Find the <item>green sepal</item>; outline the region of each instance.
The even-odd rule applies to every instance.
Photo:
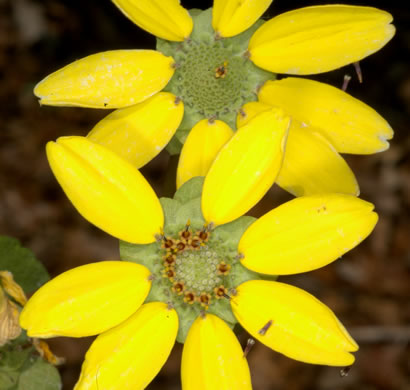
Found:
[[[22,247],[19,241],[12,237],[4,236],[0,236],[0,271],[10,271],[13,275],[15,282],[21,286],[26,294],[30,294],[36,290],[42,285],[50,279],[49,275],[44,266],[40,263],[29,249]]]

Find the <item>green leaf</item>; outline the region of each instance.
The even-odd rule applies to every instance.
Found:
[[[55,367],[39,358],[37,358],[34,363],[21,373],[18,383],[17,390],[60,390],[62,387],[61,380],[58,371]]]
[[[12,273],[15,281],[22,287],[26,294],[29,294],[36,290],[47,281],[49,280],[49,276],[45,268],[35,257],[31,251],[21,246],[20,242],[15,238],[4,236],[0,236],[0,270],[6,270]]]
[[[0,350],[1,352],[0,367],[2,370],[9,371],[17,370],[21,368],[25,362],[28,356],[32,351],[34,349],[30,348],[21,349],[20,347],[16,347],[13,351],[7,346],[6,346]]]
[[[19,375],[19,371],[14,371],[4,370],[0,368],[0,389],[4,390],[15,389],[15,387],[17,383]]]

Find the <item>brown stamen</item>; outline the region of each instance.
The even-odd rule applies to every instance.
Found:
[[[274,321],[270,320],[264,325],[264,327],[259,330],[258,333],[258,334],[262,335],[262,336],[266,334],[266,333],[269,329],[272,326],[273,322]]]

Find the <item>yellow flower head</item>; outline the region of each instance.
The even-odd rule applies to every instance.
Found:
[[[20,323],[30,336],[47,338],[59,335],[81,337],[99,334],[86,355],[76,390],[121,389],[143,390],[162,368],[176,340],[184,343],[182,362],[182,386],[184,390],[251,389],[249,369],[242,348],[231,329],[238,322],[256,339],[288,357],[309,363],[337,366],[351,365],[358,347],[330,309],[305,291],[289,285],[266,279],[266,275],[284,275],[310,271],[330,263],[357,245],[370,234],[378,219],[371,204],[351,195],[341,194],[324,194],[300,197],[277,207],[257,220],[243,215],[261,199],[278,175],[289,126],[289,118],[277,109],[270,109],[257,117],[270,125],[265,129],[256,118],[238,130],[220,152],[204,179],[199,177],[191,179],[178,190],[173,199],[158,198],[136,168],[110,150],[83,137],[65,137],[47,145],[48,158],[54,174],[72,203],[86,219],[121,240],[121,261],[107,261],[89,264],[63,273],[40,288],[28,302],[21,314]]]
[[[36,86],[35,91],[41,104],[116,109],[94,127],[88,136],[90,140],[106,146],[130,162],[139,169],[166,147],[173,154],[179,153],[183,147],[178,178],[178,187],[194,176],[205,175],[217,153],[237,129],[256,114],[273,106],[283,109],[292,120],[286,157],[277,181],[282,188],[297,196],[326,192],[335,192],[358,195],[359,188],[353,173],[339,153],[371,154],[385,150],[394,133],[387,122],[371,108],[343,91],[325,84],[302,78],[287,78],[276,80],[276,74],[307,75],[325,72],[359,61],[382,48],[395,35],[391,15],[375,8],[343,5],[331,5],[307,7],[279,15],[266,22],[260,19],[273,0],[215,0],[213,8],[202,12],[198,10],[187,11],[175,0],[113,0],[116,6],[134,23],[157,37],[157,50],[117,50],[94,54],[70,64],[47,77]]]

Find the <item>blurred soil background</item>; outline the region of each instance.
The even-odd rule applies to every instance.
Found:
[[[280,279],[304,288],[331,307],[360,344],[357,360],[346,377],[340,377],[338,368],[314,366],[293,361],[257,344],[249,354],[254,390],[348,390],[410,390],[409,372],[410,306],[409,299],[410,233],[410,9],[406,1],[345,1],[349,4],[372,5],[392,12],[398,34],[383,50],[360,62],[364,80],[360,85],[352,65],[314,78],[341,87],[345,73],[353,76],[347,91],[371,106],[387,119],[396,132],[389,151],[371,156],[345,156],[358,178],[361,189],[361,197],[375,204],[381,218],[374,232],[365,242],[336,262],[318,271]],[[90,224],[74,210],[50,172],[44,152],[45,143],[64,135],[86,135],[96,122],[106,115],[108,111],[88,109],[40,107],[32,92],[34,85],[45,76],[74,60],[96,52],[116,49],[155,48],[155,39],[125,18],[109,0],[0,0],[0,234],[15,236],[42,260],[52,276],[79,265],[99,260],[119,258],[117,241]],[[61,370],[65,390],[70,390],[76,381],[85,351],[92,340],[60,338],[51,341],[54,351],[68,360]],[[181,348],[178,344],[164,368],[148,389],[180,390],[179,376]],[[164,183],[170,180],[166,170],[175,162],[165,151],[142,170],[160,196],[168,194]],[[251,214],[258,217],[291,197],[275,185]],[[270,17],[291,9],[311,5],[337,2],[275,0],[266,15]],[[209,8],[211,1],[181,1],[187,7]],[[248,336],[240,331],[240,339],[243,346]]]

